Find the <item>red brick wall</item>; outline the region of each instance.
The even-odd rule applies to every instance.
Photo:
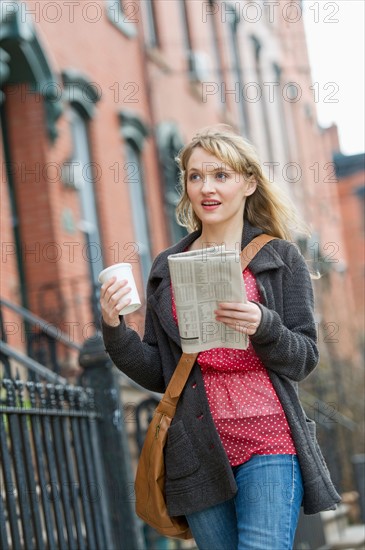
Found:
[[[292,103],[286,102],[287,116],[292,116],[295,129],[293,148],[295,155],[294,161],[299,164],[302,172],[302,179],[295,185],[296,196],[301,204],[305,220],[310,224],[312,231],[319,235],[319,246],[312,246],[308,259],[315,260],[319,253],[330,261],[331,271],[322,281],[314,282],[317,310],[322,319],[319,339],[323,360],[328,356],[328,348],[338,359],[354,364],[360,364],[361,360],[359,349],[354,346],[354,336],[357,331],[355,310],[358,306],[352,290],[351,273],[342,273],[342,266],[348,263],[346,240],[343,231],[341,203],[332,155],[339,147],[337,127],[333,126],[324,132],[318,125],[316,111],[316,103],[323,100],[324,95],[323,82],[319,83],[318,89],[313,89],[305,40],[303,17],[296,22],[292,24],[280,18],[283,49],[282,58],[284,82],[294,82],[300,92],[300,99]],[[332,330],[336,331],[335,342],[331,338]],[[288,17],[294,18],[294,13]]]
[[[28,0],[27,5],[34,10],[35,28],[51,65],[58,78],[64,69],[77,69],[101,89],[101,98],[95,108],[95,115],[90,122],[90,143],[92,159],[97,165],[99,177],[94,185],[99,217],[105,265],[125,260],[135,240],[125,169],[124,145],[118,116],[121,110],[132,111],[150,128],[163,121],[175,121],[186,141],[200,127],[220,121],[238,122],[238,105],[233,94],[222,95],[221,83],[217,83],[220,103],[215,96],[203,102],[203,83],[190,83],[187,71],[187,61],[184,49],[179,6],[177,2],[156,1],[156,13],[160,35],[161,49],[144,53],[141,10],[137,1],[136,25],[140,36],[129,39],[107,19],[104,1],[98,1],[100,18],[92,22],[96,14],[86,1],[73,4],[71,22],[70,7],[60,2],[60,16],[56,22],[52,11],[42,12],[42,3]],[[40,176],[37,182],[30,176],[23,182],[16,178],[16,191],[20,210],[22,239],[28,250],[40,246],[40,262],[28,252],[25,256],[28,296],[32,310],[52,316],[53,305],[59,313],[57,320],[66,330],[73,324],[76,339],[81,341],[85,335],[83,329],[90,322],[88,266],[84,256],[84,236],[77,226],[80,216],[80,205],[76,191],[65,188],[60,178],[53,180],[53,171],[43,169],[53,163],[59,167],[70,157],[72,147],[67,107],[57,123],[59,137],[52,146],[46,134],[43,104],[30,95],[22,102],[20,89],[8,97],[6,109],[9,114],[11,145],[15,162],[30,169],[39,166]],[[302,97],[297,103],[284,102],[290,145],[290,161],[299,164],[303,177],[296,183],[285,182],[306,219],[320,235],[320,248],[323,255],[331,253],[330,243],[336,243],[335,259],[348,261],[343,239],[340,204],[336,184],[331,179],[332,150],[338,146],[335,127],[331,131],[331,136],[318,128],[302,19],[296,23],[285,21],[277,10],[274,25],[269,26],[263,18],[255,23],[240,21],[243,68],[247,80],[254,80],[251,33],[262,40],[264,69],[275,60],[283,69],[283,83],[292,81],[300,86]],[[325,293],[319,283],[314,284],[318,298],[317,305],[326,321],[337,323],[341,328],[340,354],[354,358],[351,334],[356,303],[352,298],[350,278],[333,272]],[[153,135],[146,138],[142,157],[145,179],[146,209],[149,219],[153,256],[170,243],[164,211],[162,183]],[[216,62],[212,49],[210,16],[203,18],[201,2],[188,2],[193,48],[210,54],[210,69]],[[227,27],[222,9],[215,15],[227,89],[232,90],[235,85],[227,39]],[[265,135],[259,103],[248,105],[254,140],[265,160]],[[75,232],[67,231],[62,220],[66,210],[71,213],[75,222]],[[5,236],[12,242],[6,201],[3,200]],[[13,283],[6,281],[3,294],[14,297]],[[270,118],[273,140],[281,139],[274,120]],[[15,262],[5,266],[14,275],[8,279],[16,282]],[[141,275],[136,264],[135,272],[141,293],[143,293]],[[52,291],[52,286],[60,290],[59,294]],[[281,158],[280,172],[285,167]],[[344,291],[338,294],[338,284]]]

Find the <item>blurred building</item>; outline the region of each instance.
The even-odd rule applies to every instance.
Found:
[[[319,128],[315,107],[331,90],[323,83],[312,83],[307,52],[301,2],[213,2],[160,0],[52,2],[1,0],[0,49],[2,158],[1,163],[2,229],[1,297],[24,306],[81,342],[89,336],[97,316],[97,272],[112,263],[127,261],[132,263],[142,297],[152,260],[156,254],[185,233],[173,218],[177,197],[177,168],[173,158],[181,147],[200,127],[224,121],[232,125],[257,146],[267,174],[287,191],[312,230],[312,238],[297,240],[313,272],[322,272],[322,278],[314,281],[322,365],[303,386],[309,414],[317,416],[327,456],[341,489],[349,487],[351,475],[345,463],[355,450],[360,422],[359,381],[362,356],[359,345],[361,329],[357,323],[360,270],[354,274],[347,266],[355,251],[347,251],[349,236],[344,227],[343,192],[348,197],[355,184],[340,184],[332,153],[339,152],[337,128]],[[24,348],[24,339],[11,311],[3,312],[9,342]],[[139,332],[143,331],[143,307],[129,321]],[[340,442],[337,450],[331,449],[334,433]]]
[[[336,175],[338,179],[338,192],[340,200],[342,221],[343,223],[343,233],[346,245],[348,263],[346,267],[353,287],[353,291],[357,304],[357,309],[358,316],[357,323],[364,329],[365,308],[364,289],[365,257],[364,259],[365,241],[365,154],[349,155],[344,155],[338,152],[334,157],[336,171]]]

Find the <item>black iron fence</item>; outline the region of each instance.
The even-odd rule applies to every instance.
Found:
[[[6,550],[27,550],[56,549],[145,550],[146,544],[142,522],[135,516],[134,505],[133,477],[119,386],[114,368],[104,349],[100,334],[96,334],[85,342],[80,351],[79,361],[84,370],[78,386],[67,385],[63,378],[21,353],[15,353],[10,346],[1,341],[0,356],[4,378],[0,384],[0,548]],[[34,374],[28,381],[21,381],[15,370],[19,364]]]
[[[104,550],[113,546],[111,528],[109,517],[97,429],[98,413],[95,408],[93,390],[79,387],[65,386],[30,382],[24,383],[20,380],[4,379],[2,384],[4,393],[0,410],[0,443],[1,465],[0,526],[2,549],[60,549],[73,548],[78,550],[89,548]]]
[[[2,339],[0,343],[0,406],[0,548],[5,550],[80,549],[95,550],[144,550],[146,546],[141,523],[134,513],[133,479],[119,386],[113,366],[106,352],[99,332],[79,346],[71,341],[72,349],[77,352],[83,372],[78,385],[68,385],[55,369],[51,370],[33,358],[18,351]],[[37,323],[42,335],[54,340],[53,349],[60,345],[70,344],[64,336],[25,310],[12,305],[26,322]],[[23,372],[26,381],[19,380],[19,372]]]
[[[106,353],[100,331],[87,339],[81,346],[53,325],[36,316],[27,310],[4,299],[0,299],[0,407],[1,429],[0,464],[0,548],[12,550],[55,548],[118,550],[177,549],[182,547],[181,541],[165,539],[139,520],[134,511],[134,488],[133,461],[137,459],[147,427],[159,398],[154,392],[148,392],[116,370]],[[6,339],[12,327],[3,322],[2,307],[11,310],[26,327],[24,331],[26,354],[11,346]],[[83,371],[77,386],[67,385],[67,380],[60,375],[60,356],[64,354],[65,348],[75,355]],[[126,403],[134,409],[127,414],[136,424],[127,431],[126,412],[123,406],[119,378],[136,390],[141,392],[137,403]],[[22,375],[27,381],[19,381],[19,370]]]

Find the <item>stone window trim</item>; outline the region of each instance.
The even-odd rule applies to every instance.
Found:
[[[122,139],[133,142],[140,153],[143,149],[144,145],[146,139],[151,133],[149,128],[141,119],[138,114],[131,111],[124,110],[119,112],[120,131]]]
[[[0,86],[24,83],[30,85],[30,90],[41,95],[44,99],[45,119],[48,138],[52,145],[56,142],[58,135],[57,122],[63,112],[63,105],[57,93],[59,86],[58,79],[48,58],[47,50],[38,37],[34,24],[29,21],[23,21],[21,17],[21,10],[15,9],[11,11],[0,10],[0,24],[1,28],[0,43]],[[5,97],[4,93],[0,92],[0,105]],[[19,64],[18,55],[22,60]]]
[[[69,68],[62,71],[62,78],[64,86],[64,98],[72,105],[77,105],[78,108],[82,110],[87,119],[92,119],[95,114],[95,108],[96,104],[101,98],[101,91],[98,84],[91,81],[88,76],[87,76],[76,69]]]

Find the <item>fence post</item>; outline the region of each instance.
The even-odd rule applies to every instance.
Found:
[[[96,333],[85,341],[80,352],[79,359],[80,366],[84,368],[81,378],[81,383],[92,388],[95,392],[95,404],[97,412],[103,416],[99,422],[99,435],[104,465],[105,478],[108,492],[108,498],[115,548],[123,548],[123,550],[145,550],[145,543],[142,531],[142,524],[137,517],[134,510],[134,483],[130,455],[124,421],[122,403],[119,389],[116,383],[112,362],[105,351],[104,343],[100,331]]]

